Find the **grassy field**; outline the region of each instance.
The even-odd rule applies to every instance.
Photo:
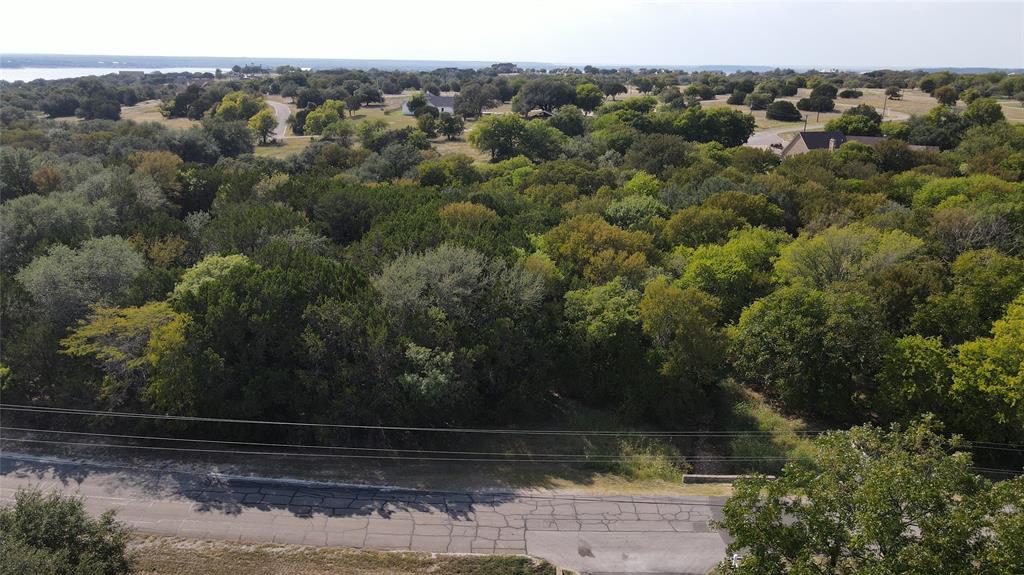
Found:
[[[1000,100],[1003,111],[1008,121],[1016,123],[1024,123],[1024,104],[1018,101],[1010,100]]]
[[[283,159],[300,152],[308,146],[311,140],[309,137],[288,137],[280,141],[264,146],[257,146],[255,150],[255,155]]]
[[[121,108],[121,118],[128,120],[132,120],[138,122],[154,122],[173,129],[186,129],[194,125],[198,125],[197,121],[181,118],[167,119],[159,112],[160,101],[156,100],[148,100],[135,105]]]
[[[137,559],[137,575],[191,575],[197,573],[208,575],[345,575],[409,575],[432,574],[457,575],[554,575],[556,569],[548,563],[521,556],[481,555],[440,555],[410,552],[387,552],[367,550],[313,547],[293,545],[257,544],[223,541],[213,541],[153,536],[138,536],[129,544]]]
[[[836,111],[829,113],[809,113],[809,124],[823,124],[840,115],[843,110],[862,104],[872,105],[881,113],[884,103],[886,111],[886,120],[904,120],[906,116],[923,115],[938,105],[937,101],[926,93],[919,90],[903,90],[903,99],[884,102],[884,90],[864,88],[861,98],[852,99],[836,98]],[[751,113],[755,118],[757,128],[762,130],[790,126],[796,131],[802,128],[802,122],[784,122],[766,119],[764,111],[750,111],[747,106],[726,104],[727,95],[718,95],[715,100],[702,102],[702,106],[711,107],[726,106],[739,111]],[[1018,123],[1024,123],[1024,107],[1017,101],[1002,100],[1001,104],[1008,121]],[[810,89],[801,89],[796,96],[780,98],[794,103],[801,98],[809,97]],[[966,106],[960,101],[958,109],[963,110]]]

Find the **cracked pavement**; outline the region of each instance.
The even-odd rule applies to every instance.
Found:
[[[709,521],[718,518],[725,497],[597,496],[545,491],[463,493],[320,484],[218,476],[36,458],[5,453],[0,461],[0,500],[11,501],[16,488],[33,486],[81,495],[90,513],[115,508],[120,519],[141,532],[196,538],[430,552],[527,554],[549,560],[556,565],[589,573],[706,573],[724,558],[727,536],[710,530]]]

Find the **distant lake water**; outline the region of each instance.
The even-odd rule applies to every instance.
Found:
[[[203,73],[207,72],[214,73],[216,68],[200,68],[188,67],[166,68],[127,68],[123,69],[113,68],[61,67],[63,68],[0,68],[0,79],[12,82],[19,81],[31,81],[37,79],[50,80],[91,76],[96,76],[116,73],[120,71],[137,71],[170,73],[185,72]]]

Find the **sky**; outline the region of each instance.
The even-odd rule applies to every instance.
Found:
[[[136,0],[50,0],[5,3],[0,53],[20,53],[433,60],[509,61],[609,65],[721,65],[810,66],[821,68],[999,67],[1024,69],[1024,0],[982,2],[965,0],[887,2],[784,0],[745,1],[635,0],[387,0],[383,2],[342,0],[264,1],[173,0],[169,2],[140,2]]]

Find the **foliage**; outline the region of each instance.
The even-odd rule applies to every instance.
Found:
[[[92,518],[86,512],[80,499],[63,496],[57,492],[45,494],[37,490],[20,490],[14,493],[14,504],[0,507],[0,548],[4,557],[3,573],[31,573],[41,575],[120,575],[133,572],[133,562],[126,549],[131,531],[115,519],[114,511],[106,512],[98,518]]]
[[[795,411],[838,419],[853,419],[862,394],[871,388],[880,358],[888,346],[888,337],[882,326],[881,314],[876,302],[864,294],[840,291],[820,291],[800,285],[782,288],[755,302],[743,311],[738,323],[733,350],[735,369],[743,382],[779,398],[789,408]]]
[[[973,474],[971,456],[959,450],[960,444],[940,436],[934,426],[925,422],[886,431],[868,425],[826,434],[815,440],[813,457],[788,463],[778,479],[755,476],[739,481],[725,506],[722,526],[735,538],[727,552],[743,552],[737,567],[726,561],[718,569],[725,573],[750,574],[773,573],[895,573],[899,572],[1010,573],[1022,566],[1017,555],[997,556],[999,552],[1019,543],[1020,533],[1010,526],[1019,524],[1024,486],[1019,478],[994,489],[991,483]]]
[[[86,240],[77,250],[58,244],[48,250],[46,254],[35,258],[17,274],[17,279],[31,295],[43,316],[54,322],[65,325],[83,315],[89,305],[98,304],[116,304],[125,294],[130,284],[144,267],[143,258],[129,242],[117,236],[107,236]]]
[[[782,100],[773,102],[766,107],[766,118],[784,121],[798,121],[802,119],[800,112],[791,102]]]

